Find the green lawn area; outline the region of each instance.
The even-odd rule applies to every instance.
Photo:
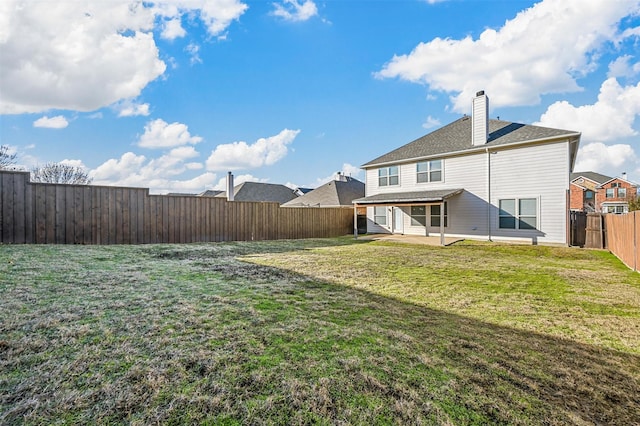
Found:
[[[640,424],[640,274],[631,272],[609,253],[577,249],[462,242],[446,248],[343,239],[177,245],[114,246],[0,246],[0,424],[370,424],[552,424]]]

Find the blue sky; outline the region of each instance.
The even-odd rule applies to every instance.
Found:
[[[25,169],[54,160],[87,168],[96,184],[148,187],[154,192],[196,192],[223,186],[227,170],[235,172],[237,182],[251,180],[309,187],[318,186],[340,171],[361,179],[365,176],[358,166],[452,121],[469,112],[472,95],[482,89],[490,97],[491,115],[505,120],[580,131],[583,135],[576,170],[591,170],[615,176],[627,171],[629,179],[640,183],[640,1],[610,0],[440,0],[363,1],[351,0],[278,0],[274,1],[190,0],[142,3],[128,0],[54,2],[3,0],[0,4],[0,144],[9,145]]]

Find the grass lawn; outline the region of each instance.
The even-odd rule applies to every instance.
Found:
[[[451,424],[611,424],[640,425],[640,274],[631,272],[610,254],[589,250],[463,242],[446,248],[392,243],[355,241],[347,237],[338,239],[214,244],[123,246],[0,246],[0,424]]]

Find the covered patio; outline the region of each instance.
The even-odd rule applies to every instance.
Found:
[[[433,205],[439,205],[441,214],[445,211],[445,201],[462,193],[463,189],[459,188],[457,189],[450,189],[408,192],[398,193],[382,193],[354,200],[354,237],[358,239],[357,218],[357,212],[359,207],[380,207],[384,206],[399,207],[424,206],[426,208]],[[439,231],[440,237],[440,245],[446,245],[447,243],[445,236],[445,221],[441,218]],[[424,237],[429,237],[428,228],[425,221],[424,227],[425,231]],[[394,235],[393,226],[391,228],[391,235]]]

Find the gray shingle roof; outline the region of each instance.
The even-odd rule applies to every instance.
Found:
[[[407,160],[437,156],[466,151],[509,144],[522,143],[529,141],[566,136],[579,136],[578,132],[566,130],[548,128],[493,119],[489,119],[489,138],[487,143],[481,147],[473,146],[471,140],[471,116],[465,116],[445,126],[364,164],[363,168],[386,163],[402,162]]]
[[[605,183],[613,178],[596,172],[586,171],[588,172],[575,172],[570,174],[570,182],[580,177],[586,178],[600,184]]]
[[[459,194],[464,190],[462,189],[443,189],[441,190],[436,190],[420,191],[396,193],[382,193],[354,200],[352,202],[359,204],[382,204],[393,203],[398,204],[407,203],[416,203],[439,202]]]
[[[297,194],[291,189],[284,185],[279,184],[275,184],[255,182],[245,182],[234,187],[234,201],[241,201],[275,202],[282,204],[291,200],[297,198]],[[217,197],[226,197],[226,191],[216,196]]]
[[[346,176],[347,181],[331,181],[293,200],[283,204],[283,207],[332,207],[347,206],[351,207],[354,199],[363,197],[365,194],[365,183]]]

